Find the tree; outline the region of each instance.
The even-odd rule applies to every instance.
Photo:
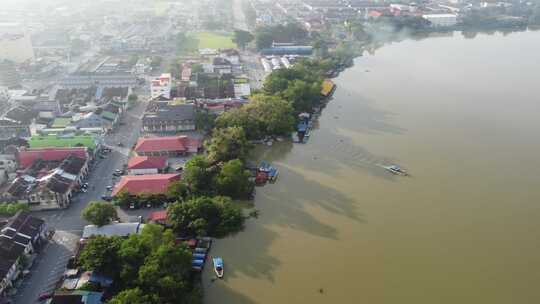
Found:
[[[118,254],[119,249],[123,240],[118,237],[112,237],[96,236],[88,240],[80,254],[79,261],[84,269],[97,272],[114,277],[119,273],[120,267],[120,260]]]
[[[191,193],[197,195],[206,194],[210,194],[212,191],[212,173],[210,169],[210,165],[206,158],[200,155],[196,155],[187,162],[186,163],[183,174],[183,180],[189,189]]]
[[[128,96],[128,106],[131,107],[137,103],[138,99],[138,95],[133,93]]]
[[[320,94],[321,88],[320,83],[308,83],[302,80],[297,79],[290,82],[288,87],[283,93],[284,98],[292,103],[294,109],[297,114],[303,112],[310,112],[315,105],[321,100]]]
[[[131,289],[124,290],[115,296],[106,303],[110,304],[155,304],[159,303],[155,295],[149,295],[144,293],[139,287]]]
[[[540,25],[540,2],[538,2],[535,6],[531,15],[529,18],[529,23],[533,25]]]
[[[238,127],[230,127],[223,129],[215,129],[211,139],[207,144],[206,148],[208,152],[208,158],[211,162],[216,163],[238,158],[243,160],[247,156],[249,145],[244,130]]]
[[[180,246],[173,243],[166,243],[159,246],[150,256],[146,258],[144,265],[139,269],[138,280],[139,284],[152,293],[158,295],[162,303],[185,303],[181,300],[188,296],[191,288],[187,280],[191,271],[191,262],[192,258],[191,253],[186,246]]]
[[[88,206],[84,209],[82,213],[82,217],[89,222],[93,224],[98,226],[102,226],[110,223],[110,222],[118,217],[115,207],[111,203],[99,201],[93,201],[95,202],[90,202]]]
[[[167,196],[169,201],[175,201],[179,200],[181,201],[185,199],[189,194],[189,188],[185,183],[184,181],[178,181],[171,183],[168,187],[167,192]]]
[[[243,108],[229,110],[222,114],[216,119],[215,124],[216,128],[240,127],[244,130],[247,139],[251,140],[260,138],[264,136],[262,129],[258,120],[256,117],[251,117],[248,111]]]
[[[255,39],[255,43],[258,50],[271,47],[274,40],[274,36],[271,33],[267,32],[260,32],[256,34]]]
[[[160,66],[163,60],[164,59],[160,56],[153,56],[151,59],[151,66],[154,68],[156,68]]]
[[[115,204],[116,204],[122,208],[128,208],[131,203],[138,203],[138,199],[135,195],[131,195],[128,191],[125,190],[120,192],[114,197],[114,200]]]
[[[234,30],[234,35],[232,39],[240,48],[245,49],[246,45],[252,41],[253,41],[254,37],[250,32],[242,30]]]
[[[252,117],[257,117],[263,130],[263,133],[269,135],[285,135],[290,134],[294,127],[294,123],[293,108],[290,103],[276,96],[270,96],[262,94],[258,94],[251,97],[251,102],[243,108],[248,111]]]
[[[252,188],[252,186],[249,180],[250,175],[248,171],[244,169],[244,164],[240,160],[236,159],[225,163],[217,177],[216,181],[216,185],[218,193],[222,195],[228,196],[234,198],[246,198]]]
[[[181,203],[177,202],[169,206],[167,210],[168,220],[172,225],[175,232],[185,236],[195,235],[224,236],[230,233],[242,230],[245,219],[240,208],[232,202],[230,198],[224,197],[216,197],[212,198],[206,197],[196,197]]]

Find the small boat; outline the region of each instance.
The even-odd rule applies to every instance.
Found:
[[[214,257],[216,258],[213,258],[214,270],[218,278],[222,278],[224,273],[224,266],[222,258],[218,257]]]
[[[386,170],[396,175],[399,175],[408,176],[408,175],[407,171],[406,171],[400,167],[396,165],[392,165],[390,166],[383,166]]]

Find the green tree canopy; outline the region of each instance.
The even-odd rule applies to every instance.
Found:
[[[115,296],[106,303],[110,304],[159,304],[158,299],[154,295],[150,295],[146,294],[139,288],[135,288],[129,289],[124,290]]]
[[[118,274],[121,268],[120,261],[118,254],[118,251],[123,240],[119,237],[113,237],[95,236],[87,241],[79,257],[79,262],[84,269],[97,272],[114,277]]]
[[[198,197],[180,203],[180,202],[170,205],[167,210],[168,220],[173,226],[174,230],[181,235],[194,235],[194,234],[220,237],[241,230],[243,226],[245,219],[239,206],[235,205],[230,198],[224,197]]]
[[[254,37],[249,31],[239,30],[234,30],[234,35],[232,39],[240,48],[245,49],[246,45],[252,41],[253,41]]]
[[[212,191],[212,185],[213,173],[211,170],[210,164],[204,156],[200,155],[196,155],[189,160],[185,165],[184,171],[182,177],[183,181],[187,186],[192,194],[198,195],[205,194],[210,194]]]
[[[252,188],[252,186],[249,180],[250,175],[249,171],[245,170],[244,165],[241,160],[235,159],[225,163],[222,168],[216,179],[216,184],[217,190],[219,194],[231,197],[236,199],[245,198],[248,196]]]
[[[276,96],[272,96],[261,94],[256,94],[251,97],[251,102],[244,107],[251,117],[256,117],[263,129],[263,133],[269,135],[287,135],[294,129],[294,123],[293,108],[290,103]]]
[[[89,203],[87,207],[83,210],[82,215],[83,218],[94,225],[101,226],[108,224],[113,220],[117,218],[117,213],[115,207],[111,203],[100,201],[95,201]]]
[[[233,159],[243,159],[247,156],[249,145],[243,128],[237,127],[228,127],[223,129],[215,129],[212,136],[211,140],[206,143],[206,148],[208,152],[208,159],[212,162],[216,163],[226,161]]]

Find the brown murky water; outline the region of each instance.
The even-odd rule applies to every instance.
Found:
[[[262,158],[272,161],[281,170],[278,183],[258,189],[256,206],[261,212],[260,219],[249,221],[245,231],[215,244],[212,254],[222,256],[226,264],[225,280],[212,282],[209,267],[205,275],[206,303],[373,303],[491,303],[540,303],[540,169],[540,32],[524,32],[505,35],[479,35],[473,39],[466,39],[459,34],[416,41],[410,40],[386,46],[357,60],[355,66],[343,73],[336,81],[339,86],[334,98],[325,110],[309,143],[305,145],[280,144],[260,151]],[[377,165],[396,163],[410,170],[412,177],[397,177],[387,173]]]

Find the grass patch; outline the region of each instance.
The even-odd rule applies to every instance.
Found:
[[[201,49],[206,48],[217,49],[221,49],[236,48],[237,46],[232,40],[232,35],[226,34],[221,34],[209,32],[199,32],[194,35],[198,42],[198,48]]]

